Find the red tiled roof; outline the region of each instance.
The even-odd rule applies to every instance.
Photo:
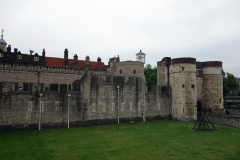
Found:
[[[72,65],[74,61],[73,59],[68,59],[68,66],[64,66],[64,60],[63,58],[51,57],[46,57],[45,60],[46,58],[46,62],[47,66],[57,68],[71,68]],[[97,70],[97,62],[90,61],[90,70]],[[80,69],[84,69],[85,64],[85,60],[78,60],[78,63],[80,67]],[[107,68],[107,67],[102,61],[101,64],[101,68],[102,70],[106,70]]]

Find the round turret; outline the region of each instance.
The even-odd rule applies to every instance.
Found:
[[[207,62],[203,62],[203,103],[205,104],[204,107],[217,108],[223,108],[223,85],[222,66],[222,62],[218,61],[209,61]]]
[[[170,83],[172,90],[172,116],[177,119],[196,119],[197,117],[197,112],[196,108],[197,100],[196,77],[196,58],[192,58],[188,57],[190,58],[180,58],[172,59],[171,65],[170,78]]]

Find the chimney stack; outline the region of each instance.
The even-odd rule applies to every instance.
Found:
[[[17,54],[18,49],[16,48],[14,48],[14,54]]]
[[[89,62],[90,58],[89,56],[86,56],[85,63],[85,67],[84,68],[85,70],[89,70],[90,68]]]
[[[97,62],[97,70],[101,70],[101,59],[102,58],[98,57]]]
[[[43,49],[42,53],[42,57],[45,57],[45,49]]]
[[[78,61],[78,57],[76,53],[74,56],[74,62],[77,62]]]
[[[67,66],[68,66],[68,49],[66,48],[64,52],[64,65]]]
[[[7,49],[7,53],[11,53],[11,45],[8,45]]]

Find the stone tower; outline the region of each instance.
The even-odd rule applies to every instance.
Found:
[[[222,66],[222,62],[218,61],[210,61],[208,62],[203,62],[203,81],[202,85],[203,99],[203,107],[217,108],[222,109],[223,107],[223,85]]]
[[[187,119],[197,119],[197,106],[196,108],[197,102],[196,80],[196,59],[194,58],[175,58],[177,59],[172,59],[171,64],[170,80],[170,84],[172,89],[172,114],[173,118],[178,119],[184,120]]]

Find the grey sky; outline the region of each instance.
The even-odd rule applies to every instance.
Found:
[[[77,53],[79,59],[85,59],[86,54],[90,56],[90,60],[96,61],[98,56],[107,64],[108,58],[119,55],[122,61],[129,60],[135,60],[135,54],[141,49],[147,55],[146,62],[154,66],[164,57],[170,57],[174,58],[183,57],[193,57],[200,61],[222,61],[224,70],[240,77],[240,16],[240,0],[174,0],[107,0],[66,0],[16,1],[7,0],[1,3],[0,13],[2,18],[0,22],[0,26],[4,31],[4,38],[13,48],[17,48],[23,53],[29,53],[30,49],[40,54],[45,47],[47,56],[56,57],[63,57],[64,49],[68,47],[70,59]]]

